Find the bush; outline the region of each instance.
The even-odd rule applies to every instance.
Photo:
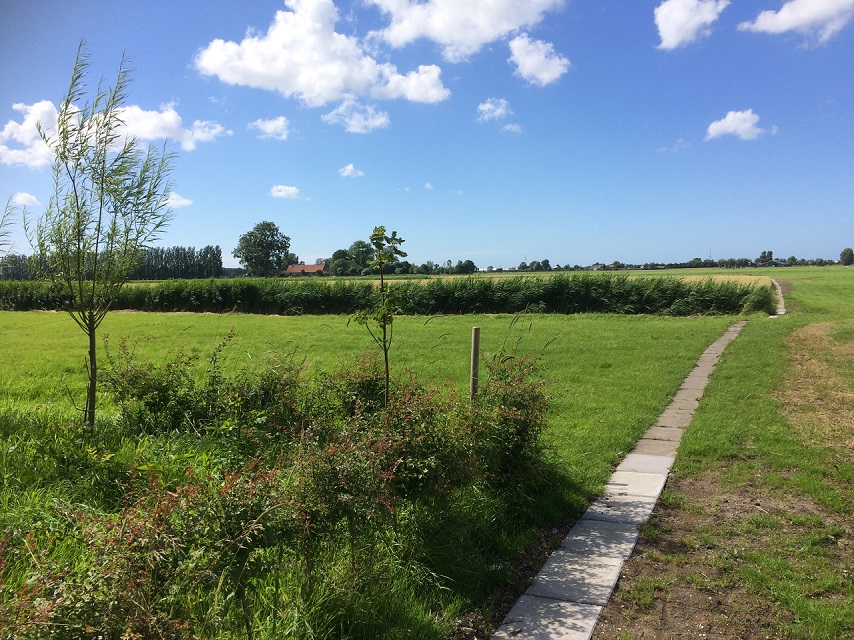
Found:
[[[161,460],[139,457],[125,468],[118,503],[91,503],[86,507],[61,503],[52,517],[11,530],[0,553],[0,638],[86,638],[279,637],[281,620],[295,621],[288,637],[346,634],[355,605],[353,584],[369,590],[373,605],[389,611],[405,611],[407,599],[391,603],[383,585],[409,575],[408,589],[448,588],[432,566],[423,533],[449,518],[466,527],[473,495],[498,504],[506,487],[515,486],[539,464],[547,401],[533,360],[513,354],[494,357],[480,396],[474,405],[446,390],[423,387],[413,375],[393,383],[387,407],[383,401],[384,377],[376,358],[361,356],[358,367],[346,362],[340,372],[307,380],[295,367],[271,363],[266,369],[230,378],[223,374],[219,364],[230,335],[216,348],[204,373],[193,376],[195,359],[179,352],[159,367],[139,362],[126,341],[112,355],[109,388],[119,399],[118,432],[163,443],[148,450],[164,452]],[[383,636],[382,622],[374,619],[363,636]],[[461,534],[459,544],[478,545],[481,535]],[[56,476],[59,482],[77,482],[77,469]],[[299,627],[308,619],[326,629]],[[179,474],[168,471],[178,460],[184,467]],[[163,439],[168,432],[179,432],[179,439]]]

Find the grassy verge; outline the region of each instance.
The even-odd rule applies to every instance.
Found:
[[[556,542],[546,533],[560,521],[579,513],[605,482],[615,464],[662,409],[705,347],[720,335],[732,319],[724,317],[684,319],[653,317],[502,315],[396,319],[392,363],[396,379],[404,378],[406,370],[466,393],[471,325],[481,326],[482,348],[488,356],[504,347],[538,355],[551,400],[546,434],[547,464],[524,489],[484,493],[474,488],[456,496],[453,509],[435,503],[418,519],[425,542],[415,564],[388,552],[374,556],[376,541],[350,554],[327,547],[321,552],[329,578],[288,611],[302,611],[287,620],[270,613],[264,602],[278,602],[282,593],[302,593],[296,571],[278,574],[257,585],[252,609],[256,628],[279,634],[287,623],[289,636],[308,637],[322,630],[326,637],[369,637],[434,638],[446,636],[463,612],[480,611],[473,619],[490,620],[506,598],[515,594],[524,578],[517,571],[532,557],[528,571],[535,571],[537,553]],[[235,455],[212,436],[191,433],[131,434],[113,426],[108,398],[99,443],[78,442],[70,428],[74,413],[64,386],[73,394],[82,392],[82,341],[75,327],[63,315],[47,313],[0,314],[0,362],[3,414],[0,418],[1,520],[6,531],[20,537],[33,524],[58,536],[52,554],[73,564],[77,551],[69,532],[68,504],[86,515],[87,526],[100,527],[120,513],[130,519],[121,489],[130,469],[154,470],[164,478],[180,478],[184,467],[192,466],[214,478],[220,461]],[[296,318],[170,314],[111,314],[103,326],[114,348],[123,336],[138,338],[137,357],[160,367],[180,348],[198,356],[198,373],[206,371],[211,350],[233,327],[236,335],[223,354],[223,371],[236,375],[279,353],[306,362],[308,376],[319,380],[371,344],[368,335],[342,317]],[[370,572],[360,576],[349,571],[353,559],[375,558]],[[284,566],[301,568],[298,555],[285,558]],[[214,621],[201,635],[217,636]],[[154,513],[172,500],[166,492]],[[181,606],[198,608],[202,604],[183,601]]]
[[[780,319],[752,319],[721,360],[692,423],[684,437],[664,500],[643,532],[638,554],[626,566],[626,574],[594,637],[643,637],[648,633],[672,636],[702,631],[711,635],[816,639],[851,637],[854,632],[854,456],[851,445],[854,440],[854,321],[854,272],[845,268],[823,269],[797,268],[775,271],[773,276],[784,283],[789,313]],[[640,587],[652,583],[665,586],[653,593]],[[642,605],[637,604],[642,593],[647,596]]]

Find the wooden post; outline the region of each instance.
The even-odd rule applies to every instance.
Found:
[[[473,400],[477,394],[478,390],[479,366],[480,338],[480,327],[472,327],[471,369],[470,390],[470,400]]]

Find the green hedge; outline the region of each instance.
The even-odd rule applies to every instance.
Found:
[[[461,278],[394,281],[392,285],[399,298],[401,313],[411,315],[526,312],[571,314],[578,313],[653,314],[679,316],[715,314],[735,314],[758,311],[773,313],[775,307],[772,287],[711,279],[685,280],[674,277],[633,277],[605,274],[559,274],[545,277]],[[294,315],[348,314],[377,305],[377,288],[372,280],[284,279],[241,278],[237,279],[175,280],[151,285],[128,285],[123,288],[112,308],[153,312],[233,312],[259,314]],[[61,290],[46,283],[0,281],[0,310],[60,310],[67,301]]]

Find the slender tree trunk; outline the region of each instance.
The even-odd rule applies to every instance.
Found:
[[[87,320],[87,331],[89,338],[88,372],[89,376],[87,391],[84,419],[84,424],[88,426],[90,432],[94,433],[94,428],[96,408],[97,380],[96,328],[94,319],[91,315]]]

